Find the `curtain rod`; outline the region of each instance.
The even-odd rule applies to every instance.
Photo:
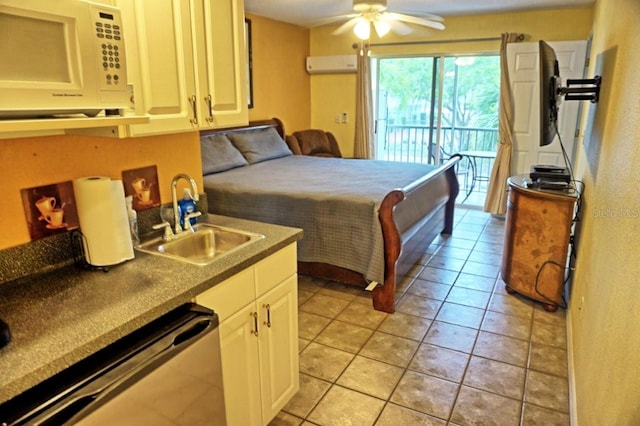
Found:
[[[417,41],[400,42],[378,43],[370,43],[369,45],[370,47],[383,46],[412,45],[433,44],[463,43],[470,42],[476,42],[497,41],[501,40],[501,37],[488,37],[486,38],[477,38],[457,39],[439,40]],[[525,35],[521,33],[518,36],[517,40],[520,41],[524,40]],[[353,43],[353,48],[357,48],[359,47],[357,43]]]

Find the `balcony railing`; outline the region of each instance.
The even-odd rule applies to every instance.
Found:
[[[436,128],[422,125],[387,125],[378,127],[377,151],[376,155],[378,159],[392,161],[433,164],[438,160],[445,159],[455,153],[465,151],[497,151],[498,129],[463,127],[441,127],[440,149],[436,150]],[[494,160],[489,158],[476,159],[476,176],[490,176]],[[473,191],[486,192],[487,188],[487,181],[480,181]],[[470,183],[470,179],[465,178],[460,180],[461,189],[466,190]]]

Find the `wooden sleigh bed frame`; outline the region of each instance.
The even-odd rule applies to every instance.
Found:
[[[374,309],[390,313],[394,312],[398,285],[407,273],[425,253],[428,246],[439,234],[451,234],[453,229],[455,200],[460,190],[455,172],[456,163],[460,160],[460,156],[454,156],[439,167],[404,187],[390,190],[382,201],[378,212],[378,216],[382,232],[384,249],[384,282],[376,285],[371,291]],[[366,287],[370,285],[361,273],[342,267],[326,263],[298,261],[299,273],[329,280]],[[199,136],[206,137],[221,133],[225,134],[255,130],[274,128],[283,140],[286,140],[284,126],[278,118],[250,122],[248,126],[202,131]],[[403,230],[399,228],[397,218],[407,211],[414,211],[430,193],[449,194],[443,201],[418,218],[409,220],[410,225],[405,225]]]

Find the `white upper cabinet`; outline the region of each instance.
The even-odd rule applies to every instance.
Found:
[[[113,4],[121,9],[127,66],[127,81],[131,88],[133,104],[123,117],[82,118],[61,119],[0,120],[0,138],[70,133],[115,137],[130,137],[196,131],[202,129],[246,125],[248,121],[246,55],[243,0],[97,0],[104,4]]]
[[[150,116],[150,124],[128,126],[128,136],[134,136],[180,132],[207,128],[246,124],[248,120],[248,109],[246,104],[243,0],[117,0],[124,19],[129,75],[128,80],[133,84],[136,113]]]
[[[129,126],[129,136],[135,136],[193,130],[198,128],[191,123],[192,115],[189,104],[189,98],[195,94],[194,61],[192,51],[190,27],[191,23],[189,3],[181,0],[119,0],[118,5],[122,11],[125,29],[125,38],[127,49],[127,63],[130,64],[128,81],[133,84],[136,114],[144,114],[150,117],[150,124]]]
[[[200,127],[224,127],[248,124],[248,117],[246,73],[246,56],[244,30],[244,5],[242,0],[206,0],[204,1],[195,1],[196,11],[195,15],[199,20],[194,27],[194,44],[196,48],[196,76],[199,93],[198,101],[202,106]]]

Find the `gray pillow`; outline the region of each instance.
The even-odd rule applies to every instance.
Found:
[[[219,134],[200,138],[203,175],[221,172],[238,167],[248,165],[248,163],[239,151],[233,146],[228,138],[224,134]]]
[[[234,133],[229,133],[228,136],[233,144],[242,154],[250,164],[272,159],[293,155],[283,139],[279,135],[275,129],[270,127],[268,129]]]

